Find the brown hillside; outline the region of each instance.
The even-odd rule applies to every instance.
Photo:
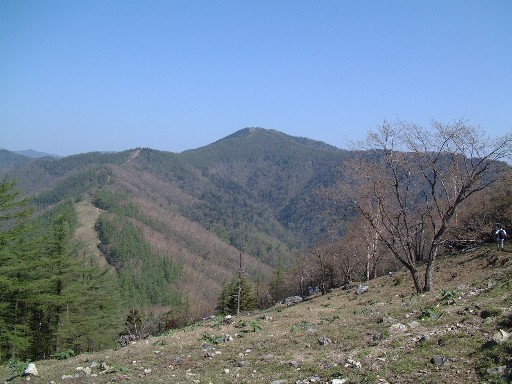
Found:
[[[173,262],[178,263],[183,269],[182,277],[179,283],[180,291],[189,304],[190,309],[188,315],[189,319],[195,319],[213,312],[222,288],[221,284],[230,280],[233,275],[238,272],[240,251],[219,238],[198,223],[190,220],[183,216],[178,212],[169,209],[169,202],[181,205],[195,202],[194,198],[169,184],[165,183],[148,173],[140,172],[135,172],[131,169],[115,168],[118,185],[128,191],[134,202],[147,221],[151,222],[151,227],[142,223],[137,224],[154,250],[160,254],[172,258]],[[260,260],[243,252],[243,262],[245,271],[252,277],[261,276],[270,276],[271,268]]]
[[[369,282],[367,292],[358,295],[356,287],[346,290],[339,289],[288,308],[280,305],[265,311],[248,314],[229,321],[218,317],[170,333],[134,343],[124,348],[83,355],[61,361],[56,360],[35,362],[40,376],[30,378],[33,383],[108,383],[117,382],[150,383],[411,383],[446,383],[509,382],[512,363],[510,353],[512,346],[510,339],[502,341],[512,329],[512,253],[496,252],[493,246],[485,246],[466,253],[447,256],[437,262],[434,291],[424,295],[412,295],[413,288],[407,272],[402,271]],[[1,369],[0,378],[6,380],[11,376],[5,367]],[[15,378],[14,383],[25,379]]]

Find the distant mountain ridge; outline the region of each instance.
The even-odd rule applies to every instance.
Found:
[[[5,149],[0,149],[0,174],[1,174],[12,168],[15,168],[28,163],[34,160],[34,159],[28,157]]]
[[[26,149],[28,150],[15,151],[16,153],[32,158],[37,158],[46,157],[48,156],[57,158],[62,156],[60,156],[55,154],[51,154],[43,152],[41,152],[31,149]]]
[[[177,153],[140,148],[114,153],[93,152],[58,158],[44,157],[27,161],[28,158],[8,151],[0,152],[0,176],[13,177],[24,194],[31,196],[41,210],[67,200],[82,201],[87,198],[94,202],[107,192],[120,197],[124,204],[134,207],[128,214],[128,218],[160,254],[164,254],[183,267],[184,277],[180,284],[190,295],[189,300],[193,303],[211,310],[221,286],[237,268],[237,259],[240,252],[246,254],[247,270],[254,280],[269,275],[272,268],[289,262],[293,250],[311,245],[327,234],[330,227],[330,219],[322,213],[328,209],[327,203],[318,197],[316,190],[333,182],[337,174],[339,165],[354,154],[324,143],[305,138],[290,136],[278,131],[259,128],[245,128],[204,147]],[[119,208],[104,206],[104,215],[119,216]]]
[[[47,157],[58,158],[58,155],[52,155],[42,152],[35,151],[30,149],[21,151],[10,151],[6,149],[0,149],[0,174],[1,174],[11,168],[14,168],[28,163],[35,160],[43,157]]]

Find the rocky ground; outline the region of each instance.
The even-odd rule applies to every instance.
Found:
[[[36,361],[31,375],[17,376],[8,366],[0,367],[0,382],[65,383],[267,383],[274,384],[299,383],[507,383],[512,381],[512,301],[512,253],[495,251],[492,246],[484,246],[465,253],[448,255],[438,261],[435,273],[435,291],[422,295],[413,294],[412,284],[407,272],[398,272],[349,289],[341,289],[292,305],[278,305],[270,309],[233,318],[215,317],[167,334],[132,343],[124,348],[80,355],[63,360]]]

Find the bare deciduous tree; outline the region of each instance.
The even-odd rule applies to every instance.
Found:
[[[356,161],[344,165],[344,178],[339,185],[352,190],[351,196],[357,196],[351,203],[352,208],[366,219],[382,243],[410,271],[417,293],[432,290],[434,263],[446,230],[457,209],[466,199],[501,179],[509,171],[509,167],[502,161],[511,157],[512,135],[490,140],[477,127],[469,126],[463,119],[450,124],[433,122],[431,131],[417,125],[404,122],[390,123],[386,122],[376,131],[369,134],[366,142],[361,145],[367,151]],[[422,283],[418,268],[420,264],[425,264],[425,275]]]

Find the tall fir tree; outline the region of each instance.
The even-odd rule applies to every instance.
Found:
[[[229,283],[224,286],[218,299],[217,310],[218,311],[223,314],[237,314],[238,306],[238,295],[240,291],[240,311],[250,311],[258,308],[258,301],[251,286],[245,276],[240,276],[236,275]]]
[[[0,184],[0,359],[16,359],[26,354],[32,343],[32,335],[30,331],[30,316],[33,308],[34,298],[38,293],[38,287],[31,278],[31,274],[37,263],[37,254],[40,244],[29,234],[32,229],[29,221],[32,213],[28,199],[21,198],[14,181],[4,179]]]

